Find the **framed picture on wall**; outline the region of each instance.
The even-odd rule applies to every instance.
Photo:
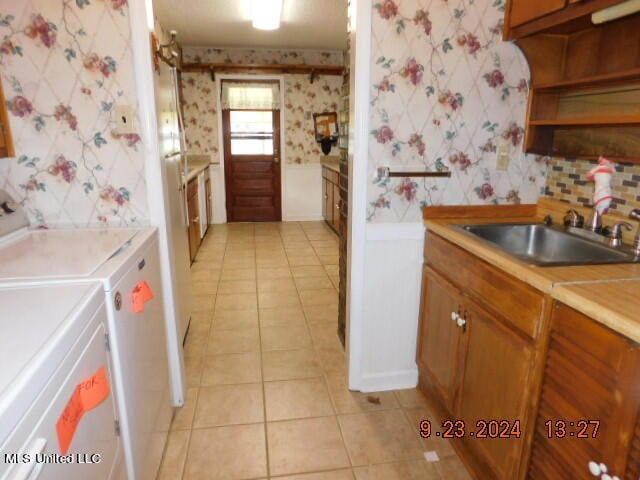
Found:
[[[337,112],[326,112],[324,113],[317,113],[313,115],[314,119],[314,128],[316,141],[320,141],[324,138],[334,138],[338,136]]]

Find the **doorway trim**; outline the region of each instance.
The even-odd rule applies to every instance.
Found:
[[[352,390],[362,390],[364,386],[363,357],[365,338],[365,317],[364,310],[366,298],[365,287],[367,236],[367,222],[366,218],[369,159],[369,142],[371,67],[372,35],[372,11],[371,2],[364,0],[351,0],[349,8],[351,53],[350,58],[351,77],[350,81],[349,144],[349,229],[347,267],[347,292],[346,351],[348,366],[348,387]]]
[[[285,148],[284,121],[284,77],[281,75],[260,75],[238,74],[217,74],[215,79],[216,93],[218,140],[219,149],[218,154],[218,159],[220,167],[220,174],[224,180],[226,177],[225,164],[224,160],[225,156],[223,136],[222,108],[221,107],[221,86],[222,80],[236,80],[240,81],[253,80],[265,80],[278,81],[280,93],[280,144],[279,148],[280,152],[280,191],[281,217],[284,221],[286,217],[286,206],[285,202],[286,194],[287,161]],[[221,198],[223,199],[225,215],[225,223],[229,222],[227,218],[226,197],[226,187],[225,182],[222,182],[222,193]]]

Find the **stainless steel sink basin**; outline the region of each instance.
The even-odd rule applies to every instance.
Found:
[[[471,225],[454,225],[457,229],[472,235],[480,240],[501,250],[527,263],[542,266],[579,265],[621,263],[631,263],[640,261],[630,251],[623,249],[616,249],[600,243],[576,236],[559,227],[549,226],[542,224],[475,224]]]

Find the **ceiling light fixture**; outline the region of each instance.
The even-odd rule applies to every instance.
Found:
[[[283,5],[283,0],[252,0],[251,8],[252,24],[254,28],[264,30],[274,30],[279,28]]]

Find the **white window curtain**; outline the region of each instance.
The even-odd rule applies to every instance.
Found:
[[[222,109],[243,110],[280,110],[280,92],[278,83],[245,83],[223,82],[221,100]]]

